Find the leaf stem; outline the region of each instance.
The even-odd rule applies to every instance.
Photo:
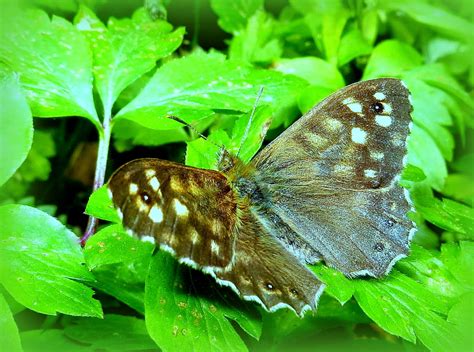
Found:
[[[99,133],[99,142],[95,173],[93,187],[93,192],[99,188],[104,184],[106,167],[108,158],[108,154],[111,136],[111,109],[105,109],[104,120],[103,118],[102,129]],[[80,241],[81,245],[84,246],[88,238],[92,236],[95,232],[98,224],[98,219],[92,216],[89,216],[88,223],[85,231]]]

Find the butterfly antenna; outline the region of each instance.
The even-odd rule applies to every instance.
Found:
[[[264,87],[262,86],[261,86],[257,95],[257,97],[253,106],[251,114],[242,138],[241,141],[238,151],[236,155],[237,156],[239,155],[244,142],[246,139],[253,121],[254,116],[260,99],[263,92]]]
[[[183,120],[178,117],[170,115],[168,115],[167,118],[168,118],[184,125],[190,129],[195,133],[201,138],[213,144],[218,147],[220,147],[220,146],[211,141],[204,135],[195,128],[195,127]]]

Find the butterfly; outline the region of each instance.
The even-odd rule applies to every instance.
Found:
[[[168,161],[150,158],[133,160],[119,168],[108,181],[109,194],[127,231],[143,240],[155,242],[160,248],[173,254],[179,261],[213,276],[218,283],[231,288],[246,300],[258,302],[270,312],[287,306],[301,316],[308,310],[314,310],[325,286],[306,265],[322,261],[349,277],[367,276],[380,277],[388,273],[396,261],[408,254],[409,244],[416,228],[406,215],[412,209],[408,194],[398,183],[406,158],[412,111],[409,91],[399,79],[382,78],[352,84],[332,94],[299,119],[262,150],[247,164],[223,148],[218,155],[218,171],[195,168]]]

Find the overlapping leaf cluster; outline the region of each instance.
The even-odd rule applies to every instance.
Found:
[[[110,18],[105,25],[90,8],[53,4],[48,9],[74,12],[73,21],[38,10],[5,6],[1,16],[0,44],[1,138],[0,275],[0,327],[6,351],[32,351],[46,345],[58,350],[176,350],[228,350],[321,346],[399,349],[403,345],[416,344],[434,351],[461,350],[472,344],[474,283],[473,278],[474,160],[469,138],[474,127],[473,102],[468,92],[474,85],[473,24],[465,19],[469,16],[468,2],[386,1],[382,2],[305,0],[291,0],[272,15],[263,0],[209,1],[221,28],[230,35],[227,52],[195,50],[177,55],[186,30],[160,19],[152,20],[144,8],[125,19]],[[33,130],[33,118],[79,116],[93,123],[99,134],[98,174],[104,176],[110,140],[118,150],[187,141],[186,164],[213,169],[218,145],[223,145],[247,161],[257,152],[267,129],[270,139],[325,96],[353,81],[387,76],[403,78],[413,95],[414,123],[409,144],[408,165],[400,183],[409,190],[416,209],[413,219],[419,227],[410,256],[397,264],[389,276],[381,280],[351,280],[321,265],[311,268],[328,285],[316,315],[301,320],[290,312],[266,313],[216,285],[209,277],[180,265],[166,253],[156,252],[153,246],[128,237],[119,224],[106,225],[81,249],[75,234],[53,216],[55,207],[37,206],[28,189],[33,180],[47,180],[51,169],[50,159],[55,153],[54,131]],[[111,222],[120,222],[102,187],[91,196],[86,212]],[[173,114],[193,124],[197,130],[209,132],[209,141],[195,138],[195,133],[164,117]],[[259,88],[265,88],[247,137],[242,140]],[[23,321],[32,315],[42,322],[32,329]],[[155,7],[163,4],[149,1]]]

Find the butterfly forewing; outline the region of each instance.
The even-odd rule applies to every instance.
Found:
[[[349,276],[364,274],[379,276],[387,272],[396,260],[407,253],[412,224],[405,215],[410,208],[402,189],[397,183],[406,153],[406,142],[409,132],[411,106],[409,102],[409,93],[400,80],[392,79],[379,79],[359,83],[346,87],[329,97],[296,122],[252,160],[257,170],[256,180],[265,200],[261,216],[268,217],[268,213],[290,228],[308,246],[312,248],[310,255],[303,255],[310,262],[319,257]],[[300,248],[291,248],[298,253]]]
[[[197,267],[213,267],[222,268],[228,265],[232,258],[235,239],[235,232],[237,205],[235,197],[225,177],[219,172],[188,167],[179,164],[157,159],[137,159],[124,165],[113,174],[108,184],[113,203],[121,215],[124,227],[133,234],[144,239],[154,240],[160,247],[173,253],[182,261]]]

